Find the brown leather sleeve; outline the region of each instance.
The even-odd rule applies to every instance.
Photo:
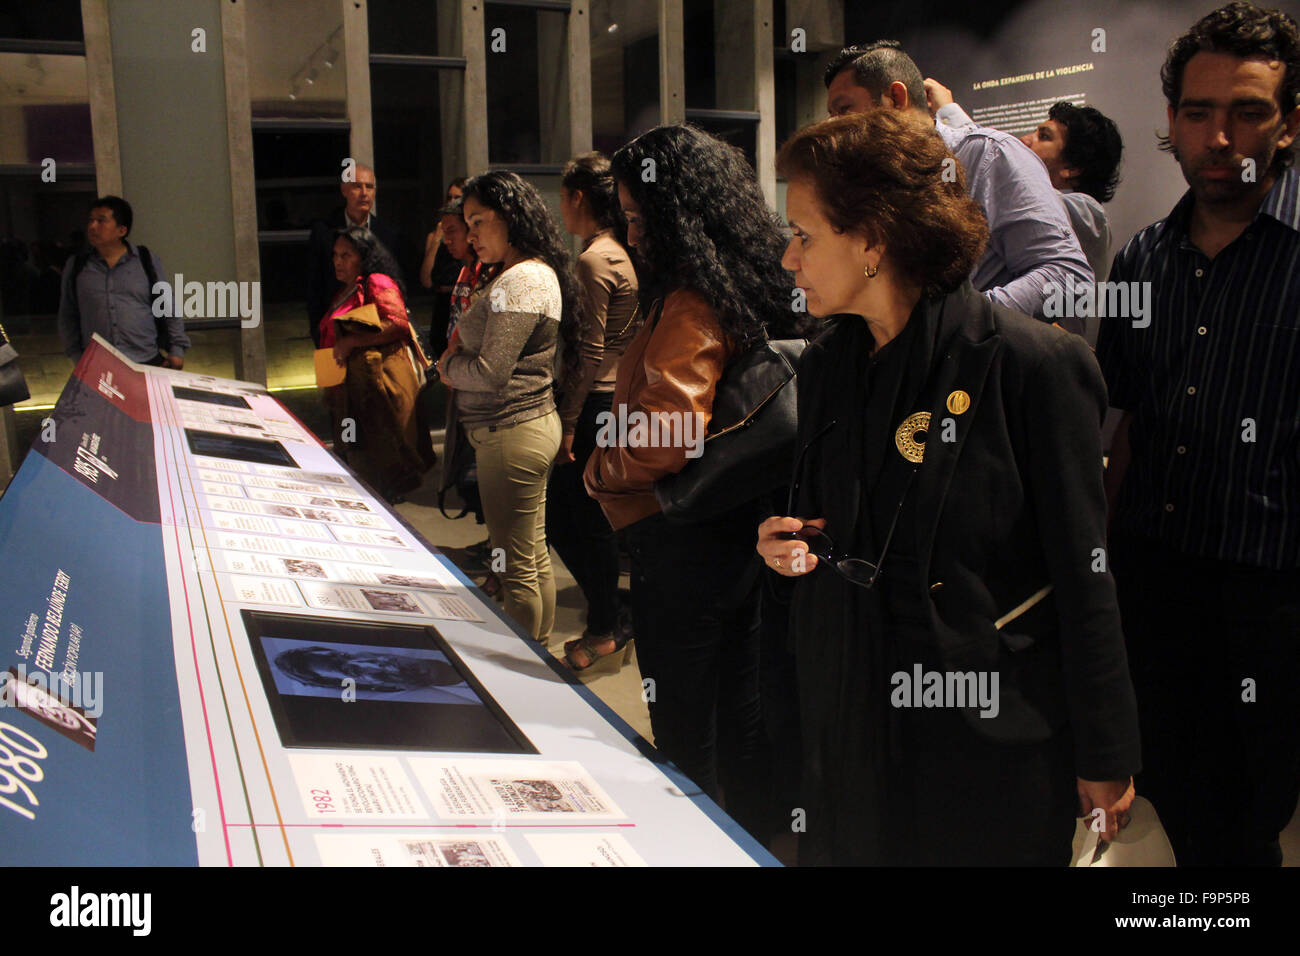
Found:
[[[713,309],[695,293],[677,291],[666,297],[662,314],[641,356],[646,385],[636,394],[628,396],[626,412],[702,414],[701,429],[708,424],[718,381],[729,357],[730,346]],[[605,447],[598,432],[598,446],[588,462],[584,477],[588,493],[603,503],[629,496],[652,494],[655,480],[681,470],[686,462],[686,448],[679,443],[677,447]],[[613,415],[621,413],[616,404]]]

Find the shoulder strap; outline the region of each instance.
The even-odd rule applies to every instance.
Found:
[[[469,506],[467,503],[462,505],[460,514],[454,516],[449,514],[445,507],[445,499],[449,488],[442,488],[437,495],[437,506],[443,517],[452,520],[456,520],[465,517],[469,511]]]
[[[154,307],[158,298],[154,293],[157,277],[151,253],[145,245],[137,245],[136,251],[140,258],[146,276],[151,307],[151,311],[154,315],[157,337],[157,343],[160,353],[169,354],[171,341],[165,316],[158,316]],[[173,290],[173,302],[179,296],[181,289]]]

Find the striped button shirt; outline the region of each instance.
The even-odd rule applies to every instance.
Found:
[[[1114,260],[1110,282],[1150,282],[1148,317],[1103,319],[1097,354],[1109,385],[1112,405],[1130,411],[1132,460],[1116,507],[1115,528],[1160,540],[1186,554],[1277,570],[1300,569],[1300,271],[1300,172],[1293,168],[1278,177],[1248,228],[1212,260],[1195,247],[1187,232],[1194,199],[1189,191],[1167,218],[1137,233]]]

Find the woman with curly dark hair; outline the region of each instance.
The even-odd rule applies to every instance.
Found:
[[[562,236],[538,192],[515,173],[494,170],[469,179],[463,186],[463,212],[472,245],[483,264],[501,264],[501,273],[461,317],[437,368],[444,381],[455,390],[459,417],[476,452],[479,488],[492,548],[504,550],[505,609],[540,643],[548,642],[555,616],[555,588],[545,533],[546,489],[550,469],[560,447],[561,425],[553,396],[556,343],[563,339],[566,374],[574,375],[578,361],[577,340],[585,312]]]
[[[646,443],[631,439],[599,441],[585,468],[585,487],[601,504],[614,530],[621,530],[632,560],[633,620],[656,746],[712,798],[725,788],[728,811],[754,834],[762,835],[766,788],[759,694],[759,566],[753,553],[754,528],[763,511],[759,501],[736,501],[734,510],[702,523],[669,523],[654,494],[654,481],[679,471],[699,452],[720,378],[730,362],[771,330],[792,325],[790,278],[779,263],[784,242],[778,221],[766,205],[753,172],[740,151],[686,125],[653,129],[618,151],[612,159],[630,244],[639,255],[645,323],[621,359],[612,406],[614,420],[645,416],[662,424],[680,423],[680,441]]]
[[[335,360],[347,370],[344,383],[325,389],[333,420],[336,452],[386,499],[395,502],[419,486],[432,461],[428,435],[419,435],[415,401],[428,363],[409,323],[400,271],[390,252],[366,229],[353,227],[338,231],[333,250],[335,277],[342,285],[320,327],[320,347],[333,349]],[[373,304],[379,326],[348,318],[348,313]]]
[[[1139,769],[1137,722],[1113,582],[1104,559],[1106,528],[1100,436],[1107,394],[1095,359],[1083,338],[988,301],[965,279],[988,239],[987,224],[939,135],[893,110],[875,110],[807,126],[781,148],[777,169],[788,182],[787,209],[794,235],[784,258],[815,316],[836,316],[804,353],[799,372],[799,453],[787,510],[760,525],[758,548],[770,570],[797,579],[791,615],[801,702],[806,820],[800,862],[902,865],[1068,865],[1079,811],[1113,837],[1133,798],[1131,775]]]

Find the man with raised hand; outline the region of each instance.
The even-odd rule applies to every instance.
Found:
[[[1095,108],[1062,101],[1052,106],[1046,119],[1033,130],[1019,139],[1044,162],[1051,182],[1065,205],[1073,230],[1098,281],[1103,281],[1109,272],[1111,231],[1103,205],[1112,199],[1119,181],[1119,169],[1123,148],[1122,138],[1115,123]],[[926,78],[924,82],[930,114],[939,122],[956,129],[977,125],[954,100],[951,91],[933,78]]]
[[[1044,167],[1011,134],[976,126],[954,129],[942,124],[936,127],[928,111],[923,78],[916,65],[894,40],[843,49],[825,70],[828,114],[837,115],[884,107],[900,110],[920,124],[937,129],[965,171],[968,191],[981,206],[989,222],[990,236],[987,250],[970,277],[973,285],[995,302],[1041,318],[1051,285],[1061,289],[1093,282],[1094,276]],[[1069,331],[1083,332],[1083,318],[1069,318]]]

